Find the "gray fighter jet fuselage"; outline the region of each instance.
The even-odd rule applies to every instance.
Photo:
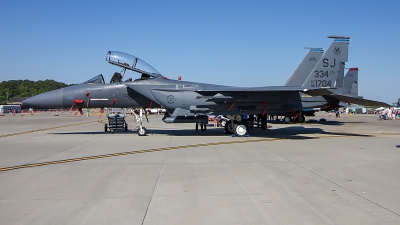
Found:
[[[246,114],[259,114],[263,116],[267,114],[292,114],[306,108],[324,108],[331,104],[338,105],[339,101],[370,103],[379,106],[380,102],[365,100],[347,91],[343,86],[344,64],[347,60],[349,38],[335,36],[331,45],[323,55],[319,58],[311,71],[299,70],[297,74],[301,74],[301,78],[289,79],[288,83],[298,83],[304,81],[302,85],[292,86],[237,87],[202,83],[168,79],[162,76],[157,70],[138,58],[121,52],[107,52],[106,61],[123,68],[123,74],[127,69],[141,74],[141,78],[133,81],[122,82],[122,75],[118,73],[114,74],[110,84],[105,84],[104,79],[92,79],[88,82],[41,94],[25,100],[24,104],[49,107],[73,107],[77,108],[118,107],[156,108],[163,107],[168,111],[162,121],[169,123],[174,122],[181,122],[206,124],[208,119],[207,114],[236,116]],[[241,124],[241,119],[231,119],[236,125],[232,128],[235,134],[242,136],[248,133],[247,124]],[[308,76],[303,75],[308,72]]]
[[[125,83],[112,83],[108,84],[100,83],[83,83],[47,92],[30,98],[24,101],[24,103],[29,105],[53,108],[101,108],[108,107],[125,108],[129,107],[138,108],[151,106],[155,108],[161,107],[157,103],[153,103],[147,98],[132,89],[128,88]]]

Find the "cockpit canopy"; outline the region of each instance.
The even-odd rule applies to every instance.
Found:
[[[82,83],[85,84],[105,84],[105,82],[102,74],[99,75],[94,77]]]
[[[158,71],[148,64],[142,60],[134,56],[124,53],[116,51],[108,51],[106,58],[106,61],[114,65],[116,65],[122,67],[122,68],[131,70],[139,73],[148,75],[150,77],[160,77],[161,75]]]

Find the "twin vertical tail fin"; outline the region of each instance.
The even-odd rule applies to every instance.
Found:
[[[358,96],[358,68],[350,68],[344,78],[343,94],[344,93],[357,96]]]
[[[301,86],[307,88],[319,88],[324,87],[328,88],[338,86],[336,85],[342,86],[343,80],[343,74],[339,74],[339,70],[344,70],[344,66],[348,59],[348,48],[350,40],[350,37],[342,36],[328,36],[328,38],[332,38],[334,39],[332,43],[320,59],[309,75],[305,81]]]
[[[335,84],[335,89],[330,91],[335,94],[342,95],[342,94],[346,95],[350,95],[355,97],[357,96],[358,98],[358,68],[350,68],[346,74],[347,75],[343,76],[345,68],[344,67],[344,63],[340,63],[339,65],[339,69],[337,78]]]
[[[296,69],[291,76],[287,81],[284,86],[301,86],[307,78],[309,74],[321,58],[324,52],[324,49],[320,48],[304,48],[309,50],[308,52]]]

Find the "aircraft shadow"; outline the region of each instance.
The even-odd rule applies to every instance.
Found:
[[[308,128],[301,126],[293,126],[289,127],[263,130],[256,128],[250,131],[250,137],[267,138],[293,139],[314,139],[319,137],[301,136],[304,135],[310,135],[314,134],[325,135],[350,136],[370,137],[370,135],[357,134],[353,133],[335,132],[327,132],[320,128]],[[185,130],[148,130],[149,134],[147,135],[157,134],[175,136],[233,136],[230,134],[226,134],[224,128],[212,128],[205,131]]]
[[[47,133],[49,134],[53,134],[70,135],[80,134],[85,135],[90,135],[107,134],[111,134],[109,135],[116,134],[127,134],[131,135],[133,134],[137,134],[137,132],[135,131],[130,130],[126,131],[111,131],[106,132],[102,131],[91,131],[73,132],[59,132]]]
[[[337,132],[330,132],[326,131],[321,128],[312,128],[304,127],[300,125],[293,125],[287,127],[263,130],[259,128],[255,128],[250,131],[250,137],[267,138],[292,139],[314,139],[320,137],[315,137],[309,136],[315,134],[322,135],[328,135],[364,137],[370,137],[370,135],[357,134],[353,133]],[[199,136],[206,137],[208,136],[213,137],[218,136],[225,137],[230,136],[235,137],[230,134],[225,133],[225,129],[220,127],[221,128],[214,128],[208,124],[206,131],[191,129],[174,129],[148,128],[148,132],[147,136],[157,135],[180,136],[192,136],[194,137]],[[129,130],[128,131],[118,130],[105,132],[103,131],[92,131],[70,132],[54,132],[48,134],[65,135],[74,135],[78,134],[85,135],[112,135],[116,134],[137,135],[136,130]],[[302,136],[307,134],[308,136]]]
[[[360,124],[366,123],[366,122],[348,121],[349,120],[344,121],[330,120],[322,120],[308,119],[305,124],[319,124],[326,125],[341,126],[347,123]],[[279,120],[271,120],[273,121],[268,121],[268,124],[285,124],[285,123]],[[295,123],[291,122],[290,124],[298,124],[300,123]],[[302,125],[302,123],[299,124]]]

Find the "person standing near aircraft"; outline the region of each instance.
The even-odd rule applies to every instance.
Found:
[[[394,117],[395,119],[394,108],[392,107],[390,107],[388,113],[389,120],[393,120]]]
[[[250,129],[254,129],[254,124],[255,116],[254,118],[255,115],[254,114],[250,114],[249,117],[249,125]]]
[[[87,119],[89,116],[90,112],[90,108],[86,108],[86,113]]]
[[[214,123],[214,127],[218,127],[218,120],[219,122],[218,117],[219,116],[215,116],[213,121]]]

